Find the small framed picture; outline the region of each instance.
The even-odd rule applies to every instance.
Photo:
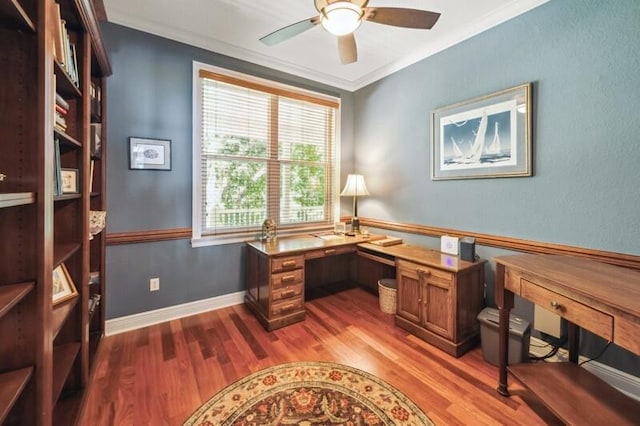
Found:
[[[171,170],[171,140],[129,137],[129,168],[136,170]]]
[[[62,194],[76,193],[80,193],[79,184],[79,169],[61,168],[62,190]]]
[[[77,291],[66,267],[64,264],[59,264],[53,271],[53,278],[52,283],[53,287],[52,292],[52,300],[54,305],[69,299],[77,295]]]

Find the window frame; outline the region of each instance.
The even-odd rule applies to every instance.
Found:
[[[341,139],[340,134],[341,103],[340,98],[265,79],[199,62],[193,60],[192,89],[192,120],[193,124],[192,131],[192,234],[191,243],[193,247],[199,247],[224,244],[237,243],[256,239],[260,234],[260,229],[252,229],[215,235],[203,234],[202,202],[203,203],[201,166],[202,162],[201,125],[202,93],[200,81],[202,71],[210,72],[231,80],[240,80],[250,86],[261,88],[269,88],[275,91],[292,94],[297,98],[303,100],[308,97],[318,100],[323,100],[328,103],[337,104],[335,116],[335,127],[333,168],[334,182],[330,192],[332,196],[327,207],[331,211],[330,216],[335,220],[339,220],[340,206],[340,197],[339,192]],[[285,229],[278,229],[278,236],[293,235],[321,231],[333,228],[333,224],[311,225],[307,223],[299,226],[289,226]]]

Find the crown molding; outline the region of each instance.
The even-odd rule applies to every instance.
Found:
[[[514,0],[504,6],[483,17],[472,25],[466,27],[410,55],[374,70],[355,80],[349,80],[277,59],[186,30],[161,24],[139,17],[132,16],[125,10],[110,8],[108,12],[110,22],[187,44],[224,55],[291,74],[337,88],[353,92],[400,70],[468,39],[498,25],[548,2],[550,0]]]

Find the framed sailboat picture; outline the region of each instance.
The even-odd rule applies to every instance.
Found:
[[[532,143],[531,112],[531,83],[526,83],[521,85],[438,109],[431,113],[431,180],[532,176],[531,147]]]

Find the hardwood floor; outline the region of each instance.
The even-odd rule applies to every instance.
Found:
[[[307,316],[305,321],[268,333],[242,304],[113,336],[103,339],[80,421],[80,425],[180,425],[190,414],[222,388],[250,373],[276,364],[301,360],[331,361],[348,365],[367,371],[395,386],[420,406],[437,425],[478,425],[509,424],[538,425],[559,423],[516,382],[510,381],[511,398],[501,397],[495,390],[497,383],[497,368],[483,361],[480,346],[457,359],[394,326],[392,315],[383,313],[379,310],[377,297],[359,288],[353,288],[306,302]]]

